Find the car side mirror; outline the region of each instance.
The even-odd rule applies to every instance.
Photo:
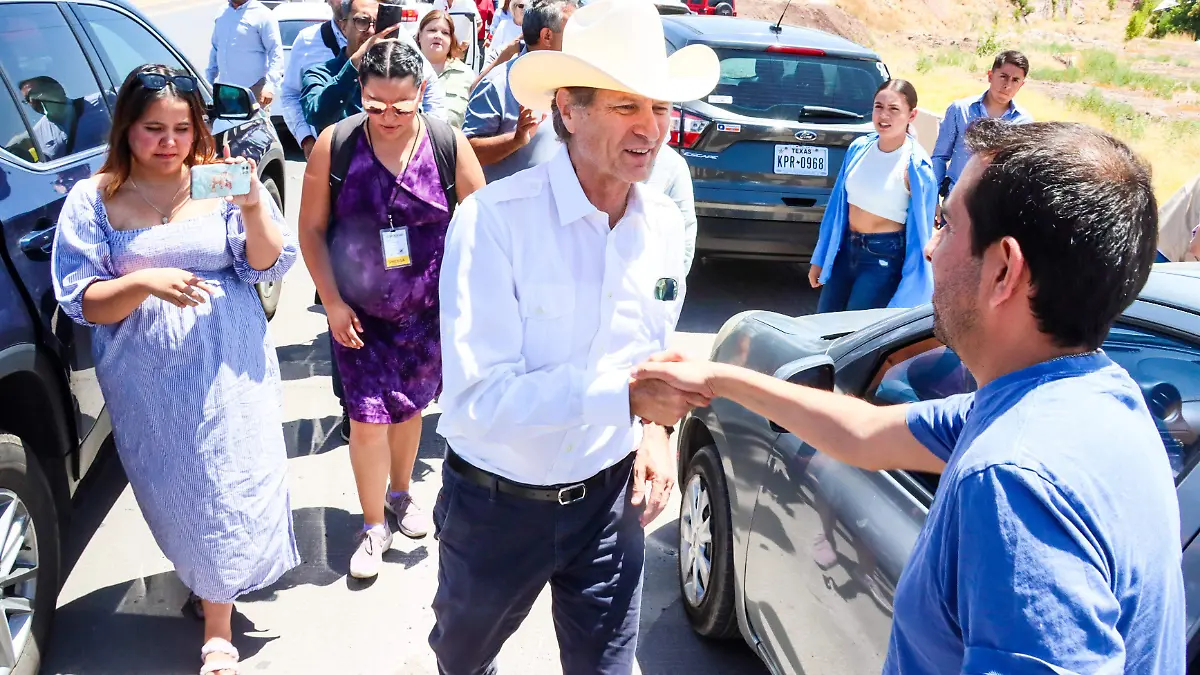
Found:
[[[214,85],[213,96],[214,101],[210,110],[210,118],[214,120],[218,119],[235,120],[250,120],[255,114],[255,100],[251,92],[246,88],[233,85],[219,83]]]
[[[834,364],[831,358],[824,354],[819,354],[792,361],[782,366],[774,373],[774,377],[793,384],[811,387],[830,391],[834,390],[835,371]],[[770,424],[771,430],[780,433],[790,433],[785,429],[771,420]]]

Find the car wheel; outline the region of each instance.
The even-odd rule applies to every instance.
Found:
[[[715,14],[722,16],[732,16],[734,12],[733,13],[733,8],[730,4],[726,3],[720,3],[715,9]]]
[[[734,609],[734,584],[731,522],[725,480],[715,446],[701,448],[690,460],[683,489],[681,512],[679,522],[679,582],[689,623],[695,632],[704,637],[716,639],[729,639],[739,634]]]
[[[265,314],[267,319],[271,321],[277,310],[283,280],[272,282],[263,282],[256,285],[256,289]],[[282,213],[283,209],[282,197],[273,178],[264,178],[261,182]]]
[[[59,588],[60,552],[58,520],[49,484],[37,460],[17,437],[0,431],[0,537],[5,555],[0,560],[0,593],[6,621],[0,630],[8,630],[8,639],[0,638],[0,669],[18,675],[35,675],[39,669],[41,655],[45,649]]]

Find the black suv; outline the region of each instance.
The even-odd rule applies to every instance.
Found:
[[[57,306],[52,288],[50,254],[58,213],[70,187],[100,169],[107,147],[96,127],[97,115],[108,125],[117,89],[131,70],[146,63],[161,63],[185,69],[202,81],[201,73],[142,15],[123,0],[0,0],[0,230],[4,234],[0,254],[0,597],[5,619],[0,627],[0,673],[36,673],[62,580],[60,532],[82,479],[104,449],[111,447],[111,428],[92,363],[90,331],[73,323]],[[285,183],[283,151],[272,126],[244,89],[218,85],[215,92],[204,87],[219,145],[227,142],[233,154],[256,158],[264,185],[282,209]],[[268,318],[275,311],[279,287],[258,288]],[[90,117],[86,134],[80,122],[83,109]]]

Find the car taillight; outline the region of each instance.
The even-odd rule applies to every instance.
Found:
[[[672,108],[671,115],[671,121],[670,144],[677,147],[688,148],[693,148],[701,136],[712,122],[680,108]]]
[[[401,18],[401,22],[405,23],[418,21],[418,13],[416,9],[406,8],[402,9]]]
[[[812,48],[796,47],[780,45],[769,45],[766,50],[769,53],[779,53],[806,56],[826,56],[826,52],[820,49]]]

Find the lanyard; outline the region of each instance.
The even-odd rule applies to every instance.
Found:
[[[393,219],[393,206],[398,196],[403,182],[421,139],[420,135],[424,126],[419,115],[418,122],[412,145],[404,165],[394,182],[390,193],[384,206],[387,213],[388,229],[394,231],[395,227]],[[366,129],[368,142],[374,154],[375,149],[370,130],[369,122]],[[376,154],[376,160],[383,164],[382,160]],[[383,190],[386,191],[386,185]]]

